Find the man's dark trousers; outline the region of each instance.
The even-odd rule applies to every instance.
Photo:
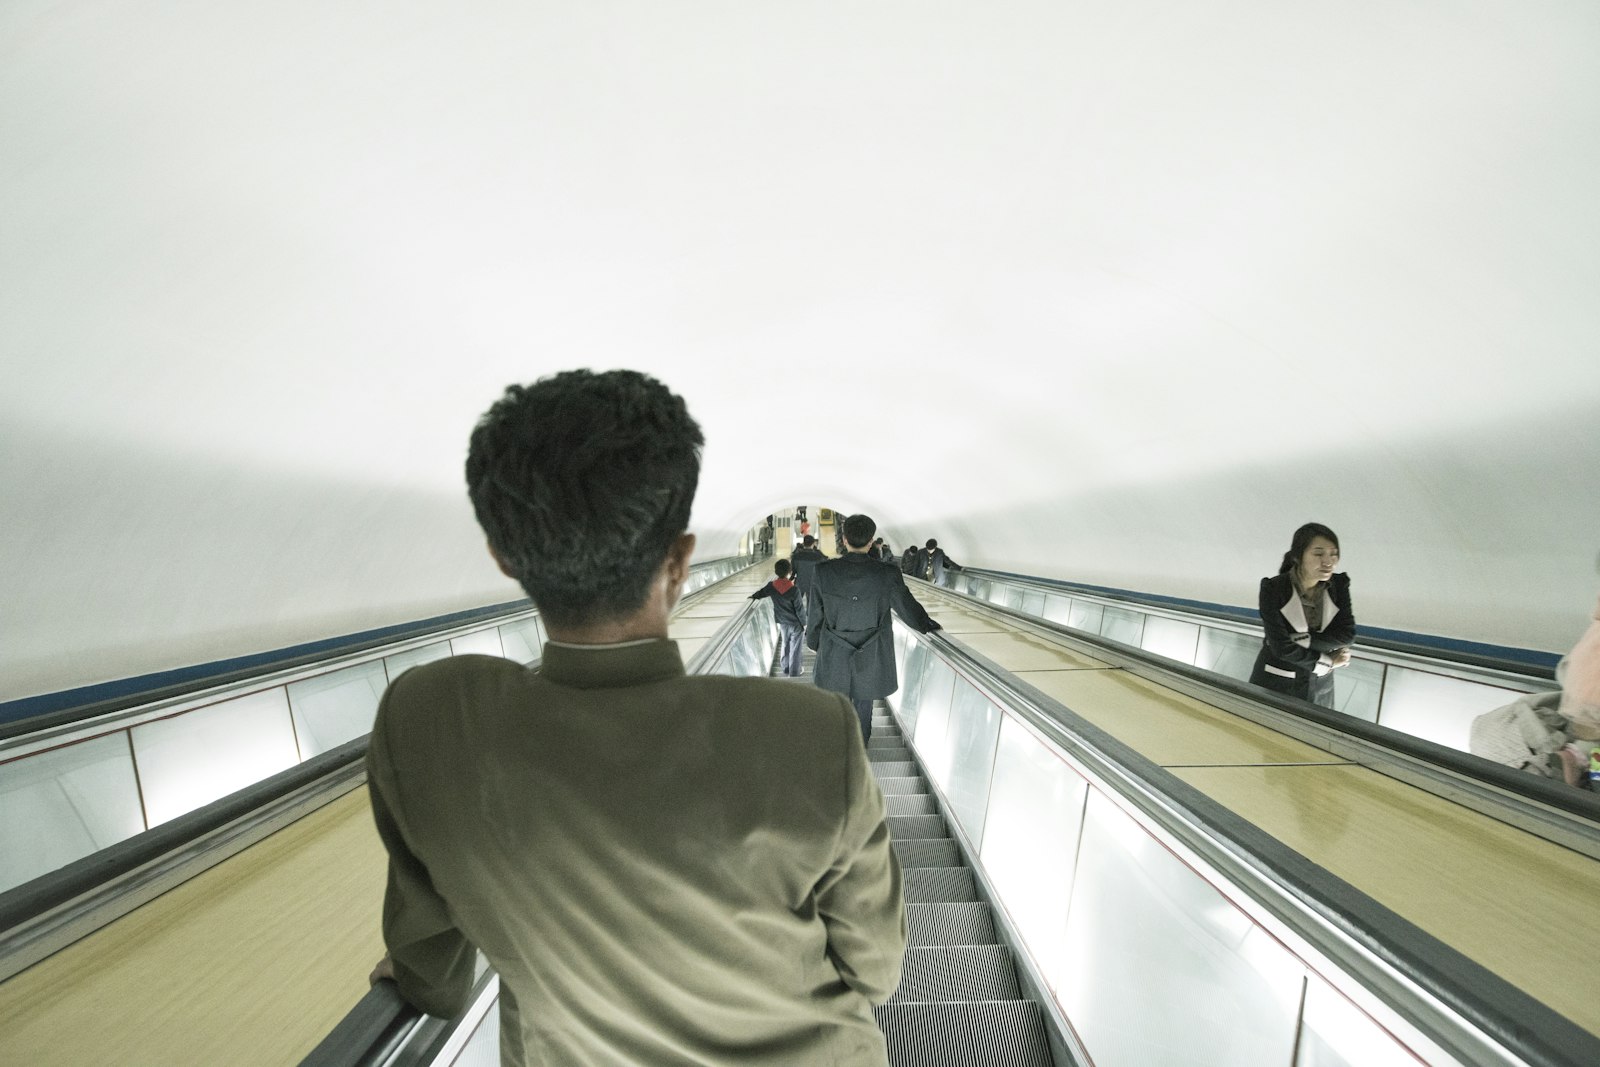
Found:
[[[874,701],[870,699],[851,699],[860,720],[864,744],[870,740],[872,730],[873,710]]]

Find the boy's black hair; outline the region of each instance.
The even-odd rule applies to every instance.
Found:
[[[853,548],[861,548],[869,546],[875,534],[876,524],[870,517],[864,514],[854,514],[843,521],[842,530],[845,541]]]
[[[790,563],[786,560],[780,559],[775,562],[774,567],[774,571],[778,578],[787,578],[790,572]]]
[[[650,582],[674,541],[687,527],[698,480],[703,435],[681,399],[660,382],[639,372],[574,370],[545,377],[528,386],[511,385],[473,429],[465,471],[470,498],[487,539],[549,621],[570,626],[626,615],[644,605]]]

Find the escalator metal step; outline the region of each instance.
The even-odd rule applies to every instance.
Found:
[[[885,796],[894,795],[910,795],[927,793],[927,782],[919,775],[902,777],[891,777],[879,776],[878,780],[881,790]]]
[[[964,1002],[1020,999],[1020,993],[1010,950],[1005,945],[982,945],[934,946],[911,948],[906,951],[903,974],[899,987],[887,1003]]]
[[[887,818],[891,838],[901,840],[944,838],[948,836],[943,818],[938,815],[897,816],[891,815]]]
[[[881,748],[906,748],[903,737],[896,731],[875,728],[872,736],[868,741],[866,746],[869,752]]]
[[[910,748],[902,746],[897,747],[869,748],[866,754],[870,762],[911,762],[913,758]]]
[[[892,846],[904,869],[919,868],[946,868],[963,866],[963,861],[954,840],[946,838],[900,841],[891,841]]]
[[[937,815],[938,811],[934,798],[927,794],[886,796],[887,815],[895,817]]]
[[[972,1004],[884,1004],[874,1011],[887,1040],[891,1067],[1050,1067],[1052,1062],[1040,1008],[1029,1000]]]
[[[920,770],[916,762],[901,762],[873,761],[870,766],[873,773],[880,778],[889,777],[903,777],[920,775]]]
[[[911,868],[903,870],[904,884],[904,898],[907,904],[920,903],[939,903],[976,902],[978,898],[971,870],[963,867],[937,867],[933,868]]]
[[[993,945],[997,941],[989,904],[971,903],[907,904],[906,911],[910,947],[924,947],[938,945]]]

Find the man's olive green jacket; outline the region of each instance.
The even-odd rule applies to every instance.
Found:
[[[866,761],[855,712],[839,695],[773,680],[685,675],[675,642],[659,640],[611,646],[548,645],[537,671],[493,657],[461,656],[413,668],[390,685],[378,712],[367,760],[375,820],[391,858],[382,925],[402,995],[430,1015],[453,1015],[468,997],[475,945],[501,977],[502,1061],[511,1064],[619,1064],[880,1065],[887,1057],[871,1012],[898,984],[906,936],[900,868],[889,844],[884,802]]]

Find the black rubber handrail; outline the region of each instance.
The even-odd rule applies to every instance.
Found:
[[[1057,579],[970,567],[961,572],[992,581],[1024,583],[1070,595],[1084,596],[1125,604],[1139,609],[1194,616],[1260,628],[1259,615],[1249,608],[1225,609],[1179,598],[1164,598],[1114,590]],[[1363,630],[1360,645],[1460,666],[1507,673],[1541,681],[1554,682],[1554,666],[1524,660],[1399,639]]]
[[[406,1039],[414,1026],[424,1015],[401,998],[395,982],[385,979],[375,983],[361,999],[302,1061],[302,1065],[337,1064],[346,1067],[377,1067],[387,1061]]]
[[[365,756],[368,740],[366,734],[202,807],[130,837],[0,894],[0,931],[10,930],[194,843],[269,804],[361,762]]]

